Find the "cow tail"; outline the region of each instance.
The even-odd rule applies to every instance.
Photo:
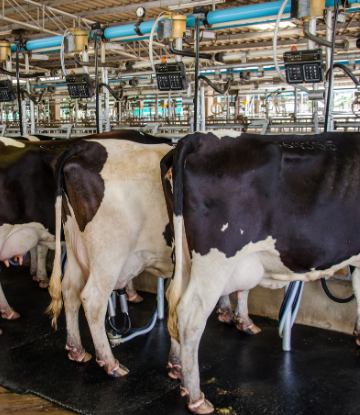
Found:
[[[57,318],[59,317],[63,303],[61,289],[61,234],[62,224],[61,220],[62,208],[63,169],[64,165],[67,160],[81,151],[76,145],[67,150],[57,159],[55,164],[52,167],[54,171],[57,191],[56,195],[55,210],[55,221],[56,225],[55,236],[55,253],[54,264],[49,286],[49,290],[52,300],[46,311],[47,313],[51,315],[52,321],[52,326],[57,330]]]
[[[195,148],[198,144],[200,138],[197,134],[193,134],[186,137],[180,141],[175,150],[173,161],[173,219],[175,242],[175,272],[167,290],[167,297],[169,308],[169,314],[168,327],[171,337],[179,341],[178,324],[177,307],[181,299],[183,288],[183,269],[184,261],[183,248],[188,245],[183,243],[183,239],[185,235],[183,235],[183,189],[184,171],[186,158]]]

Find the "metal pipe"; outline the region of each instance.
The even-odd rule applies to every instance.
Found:
[[[35,111],[34,104],[30,99],[30,134],[35,134]],[[25,55],[25,72],[28,73],[29,73],[29,56],[27,52]],[[28,78],[26,81],[26,88],[29,93],[30,93],[30,82]]]
[[[164,279],[159,277],[157,279],[157,315],[159,320],[163,320],[164,318],[165,313],[164,312]]]

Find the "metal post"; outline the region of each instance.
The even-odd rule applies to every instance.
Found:
[[[314,113],[314,119],[315,133],[319,135],[319,129],[318,108],[318,101],[314,99],[313,103]],[[309,22],[309,32],[312,34],[316,35],[316,18],[311,18]],[[313,50],[316,46],[315,42],[308,40],[308,48]],[[315,82],[313,85],[313,90],[318,90],[319,85]]]
[[[98,134],[102,132],[102,127],[100,115],[101,107],[99,87],[98,72],[98,41],[97,34],[95,34],[94,42],[95,44],[95,69],[96,89],[96,124],[97,132]]]
[[[22,103],[20,91],[19,72],[19,52],[20,46],[18,43],[16,46],[16,71],[17,91],[17,97],[18,103],[19,119],[20,131],[20,135],[23,136],[24,134],[22,119]]]
[[[110,110],[110,104],[109,91],[105,88],[103,88],[103,91],[105,99],[105,130],[106,132],[111,131],[110,122],[110,118],[109,114]],[[106,58],[105,47],[105,42],[101,42],[101,63],[105,63]],[[106,68],[102,68],[102,82],[106,84],[108,84],[108,69]]]
[[[159,277],[157,279],[157,313],[159,321],[164,319],[164,279]]]
[[[84,49],[82,52],[82,62],[84,63],[89,62],[89,57],[88,50],[87,47],[85,51]],[[84,69],[86,73],[90,73],[89,72],[88,66],[83,66]]]
[[[204,85],[201,85],[200,91],[201,103],[201,125],[200,130],[202,131],[206,131],[205,116],[205,89]]]
[[[34,103],[30,100],[29,99],[30,109],[30,134],[35,134],[35,112]],[[25,55],[25,72],[28,73],[29,73],[29,56],[27,52]],[[30,89],[30,82],[28,78],[26,81],[26,88],[29,93],[31,92]]]
[[[286,318],[283,331],[283,338],[282,347],[284,351],[290,351],[291,349],[291,312],[289,312],[286,317]],[[287,284],[285,288],[285,294],[289,286],[289,284]]]
[[[327,9],[326,12],[326,40],[332,42],[332,26],[333,10]],[[329,115],[328,126],[327,131],[334,131],[333,110],[334,100],[333,93],[331,97]],[[326,73],[330,69],[331,63],[331,49],[326,47]],[[327,100],[329,89],[329,82],[324,82],[325,90],[325,104]],[[325,118],[325,112],[324,115]],[[323,121],[326,122],[326,120]]]

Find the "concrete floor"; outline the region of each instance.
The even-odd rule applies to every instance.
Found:
[[[130,369],[130,373],[122,379],[112,379],[97,365],[94,359],[82,365],[68,360],[64,349],[66,337],[64,315],[60,319],[59,330],[55,332],[50,326],[49,317],[43,313],[50,300],[48,292],[40,289],[29,275],[28,268],[7,270],[1,267],[0,280],[9,302],[22,317],[15,321],[0,321],[3,334],[0,338],[0,380],[6,380],[73,411],[85,414],[177,415],[189,413],[179,391],[179,382],[167,378],[166,367],[170,341],[165,322],[159,322],[150,334],[116,347],[113,351],[116,358]],[[227,415],[294,414],[339,415],[360,413],[360,358],[353,336],[299,325],[294,325],[292,342],[293,350],[286,353],[281,350],[281,340],[277,334],[277,323],[273,320],[255,317],[255,322],[263,331],[252,337],[239,332],[233,327],[220,324],[215,313],[210,316],[200,347],[200,365],[202,389],[208,399],[215,405],[217,414]],[[129,306],[134,326],[142,325],[147,319],[155,302],[154,294],[144,293],[144,303]],[[82,314],[80,324],[84,347],[94,356],[94,350],[86,321]]]

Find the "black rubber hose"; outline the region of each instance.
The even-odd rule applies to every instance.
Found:
[[[295,283],[294,281],[289,283],[289,286],[284,296],[284,298],[279,311],[279,315],[278,316],[280,322],[282,318],[284,313],[286,304],[288,300],[291,295],[293,290],[294,290]]]
[[[228,80],[225,86],[224,90],[219,89],[216,85],[211,82],[205,75],[201,75],[197,78],[200,79],[202,79],[218,93],[224,95],[230,88],[231,84],[231,80]]]
[[[94,66],[94,64],[92,64],[89,62],[81,62],[80,58],[78,54],[74,54],[75,62],[79,65],[83,67],[86,66]],[[104,62],[98,62],[98,67],[110,67],[119,68],[119,64],[118,64],[114,62],[102,63]]]
[[[326,280],[325,278],[321,278],[321,283],[324,291],[329,298],[335,302],[340,303],[347,303],[351,301],[355,298],[354,294],[349,297],[344,299],[340,299],[332,295],[329,290],[327,286]]]
[[[310,21],[305,21],[304,24],[304,35],[309,39],[323,46],[331,48],[332,46],[332,42],[328,41],[325,39],[312,34],[309,31]],[[346,46],[345,42],[341,42],[339,43],[335,43],[335,47],[340,49],[344,49],[347,47]]]
[[[37,77],[41,76],[45,76],[45,72],[38,72],[40,73],[25,74],[21,73],[20,75],[19,73],[19,78],[24,79],[28,79]],[[16,72],[7,71],[6,69],[2,68],[0,68],[0,73],[3,73],[7,75],[15,77],[17,76]]]
[[[98,48],[97,35],[96,33],[94,38],[95,48],[95,73],[96,93],[96,124],[97,134],[101,133],[100,132],[99,110],[99,88],[98,69]]]
[[[333,70],[335,68],[339,68],[341,69],[349,76],[356,86],[360,87],[360,83],[359,81],[349,68],[343,64],[339,63],[336,63],[332,65]],[[328,80],[330,73],[330,69],[329,69],[326,74],[326,79]]]
[[[118,101],[122,100],[123,96],[123,87],[120,87],[120,95],[118,96],[112,88],[108,85],[104,83],[101,83],[100,82],[99,87],[104,87],[111,93],[114,98]]]
[[[175,49],[174,47],[174,43],[173,41],[169,41],[169,48],[170,50],[173,54],[182,56],[187,57],[191,57],[196,58],[196,53],[188,51],[184,51]],[[202,59],[212,59],[212,55],[211,54],[199,53],[198,57]]]
[[[41,102],[42,97],[44,93],[44,92],[43,90],[40,94],[40,96],[38,100],[36,100],[31,96],[27,90],[23,89],[21,89],[21,93],[27,95],[28,97],[33,103],[38,104]]]

